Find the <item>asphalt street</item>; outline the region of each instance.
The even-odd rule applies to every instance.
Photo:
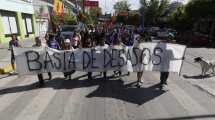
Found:
[[[83,72],[77,72],[72,75],[72,80],[65,80],[62,73],[53,73],[53,80],[46,80],[44,87],[40,88],[38,86],[37,75],[27,76],[7,75],[0,75],[0,120],[192,120],[215,120],[215,80],[213,75],[209,75],[204,78],[200,77],[200,66],[192,61],[195,56],[202,56],[206,59],[213,59],[215,50],[206,48],[189,48],[186,52],[185,59],[180,77],[177,73],[171,73],[168,82],[168,90],[158,90],[159,77],[160,77],[158,72],[144,72],[143,78],[144,82],[142,89],[135,86],[137,78],[135,73],[133,73],[129,76],[123,74],[121,77],[112,77],[113,72],[108,72],[108,80],[104,81],[98,72],[93,74],[93,80],[87,80],[87,73]],[[9,56],[6,51],[5,54],[1,53],[1,60],[7,60]],[[45,74],[45,78],[49,77]]]
[[[144,75],[144,84],[142,88],[136,88],[135,84],[136,78],[136,74],[134,73],[129,76],[124,75],[121,77],[111,77],[112,72],[109,72],[109,79],[105,82],[96,72],[94,75],[94,79],[90,81],[87,78],[86,73],[82,72],[76,72],[73,76],[73,80],[64,80],[61,73],[55,73],[53,80],[47,80],[46,85],[42,88],[38,88],[37,77],[35,76],[11,76],[0,79],[0,119],[3,120],[75,120],[152,120],[162,120],[195,119],[208,119],[215,120],[215,98],[211,95],[186,81],[181,79],[177,74],[171,74],[169,79],[168,90],[164,91],[158,89],[157,83],[159,83],[159,73],[145,72]]]

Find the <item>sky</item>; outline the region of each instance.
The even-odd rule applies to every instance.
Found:
[[[99,1],[99,5],[102,9],[102,12],[105,13],[105,12],[109,13],[113,13],[114,11],[113,7],[116,2],[121,1],[123,0],[96,0]],[[127,0],[130,5],[131,5],[131,9],[133,10],[137,10],[140,6],[139,0]],[[187,1],[189,0],[171,0],[171,2],[176,1],[181,1],[185,3],[189,2]]]

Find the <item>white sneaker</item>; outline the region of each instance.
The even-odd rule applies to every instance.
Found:
[[[169,89],[167,85],[168,84],[162,84],[160,89],[166,91],[170,90]]]
[[[137,86],[138,88],[142,87],[143,83],[142,79],[141,81],[139,81],[137,82]]]

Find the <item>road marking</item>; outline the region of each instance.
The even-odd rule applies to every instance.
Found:
[[[16,76],[7,76],[9,77],[2,78],[0,81],[0,88],[3,87],[4,87],[9,83],[14,80],[18,79],[18,77]]]
[[[182,106],[185,110],[187,110],[189,115],[199,115],[200,113],[204,115],[204,114],[208,114],[210,112],[203,107],[195,100],[189,95],[180,87],[173,81],[175,80],[170,80],[172,81],[168,80],[170,81],[168,85],[169,91],[176,99]],[[152,75],[155,76],[157,78],[159,78],[158,75]]]
[[[84,88],[77,88],[73,90],[71,95],[68,101],[66,106],[64,107],[64,111],[62,116],[60,120],[77,120],[78,114],[79,116],[81,112],[80,109],[83,103],[81,102],[83,101],[85,92],[83,92],[84,90]]]
[[[49,104],[53,97],[54,97],[58,90],[56,90],[52,88],[43,88],[38,94],[30,103],[17,117],[16,120],[38,120],[41,114]],[[61,82],[56,85],[56,86],[60,86],[63,82]]]
[[[25,93],[25,90],[24,92],[12,93],[7,93],[1,97],[0,98],[0,104],[1,102],[0,107],[0,112],[7,108],[9,105],[15,101],[16,101],[17,98],[21,96],[21,95]],[[32,82],[28,80],[30,79],[32,78],[27,78],[29,79],[26,79],[17,85],[17,87],[20,86],[28,84],[28,81],[30,82]]]
[[[197,115],[201,113],[202,114],[208,114],[209,112],[203,107],[198,103],[181,88],[177,85],[175,84],[171,84],[169,85],[170,91],[172,94],[177,100],[189,113],[189,114],[193,115]]]

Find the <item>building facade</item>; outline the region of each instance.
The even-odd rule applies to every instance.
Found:
[[[51,23],[51,19],[50,16],[54,15],[53,13],[54,1],[56,0],[33,0],[33,4],[36,18],[36,36],[39,36],[44,37],[47,32],[53,32],[53,27]],[[76,15],[77,14],[79,10],[81,10],[80,6],[76,5],[74,1],[64,0],[59,0],[63,3],[64,7],[64,13],[68,13],[68,12],[74,15]]]
[[[32,0],[1,0],[0,9],[0,43],[8,42],[11,38],[11,35],[15,34],[17,35],[19,40],[36,37],[35,36],[36,28],[36,21],[33,7]]]
[[[36,36],[44,37],[46,33],[52,29],[51,27],[50,20],[50,16],[52,13],[53,5],[53,1],[55,0],[33,0],[33,5],[35,13],[36,21]]]

